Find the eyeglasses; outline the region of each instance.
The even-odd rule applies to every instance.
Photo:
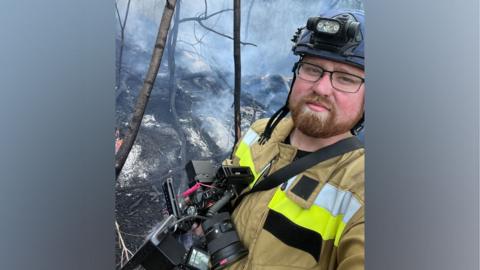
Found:
[[[316,82],[322,78],[325,72],[330,73],[330,80],[332,87],[339,91],[351,93],[354,93],[358,91],[365,80],[358,76],[351,74],[343,72],[337,71],[329,71],[319,66],[312,64],[304,62],[299,62],[295,72],[298,77],[303,80],[310,82]]]

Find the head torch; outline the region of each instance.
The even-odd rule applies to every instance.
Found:
[[[352,15],[347,13],[338,15],[332,18],[314,17],[309,18],[307,22],[306,28],[312,32],[310,43],[312,44],[314,48],[321,48],[328,49],[324,47],[337,48],[341,48],[348,44],[351,45],[361,40],[360,28],[360,24]]]

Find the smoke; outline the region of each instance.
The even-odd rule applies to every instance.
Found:
[[[290,75],[292,66],[296,59],[291,52],[291,44],[290,40],[298,27],[305,25],[307,18],[311,16],[317,16],[333,5],[340,7],[362,7],[361,2],[357,0],[346,0],[342,1],[334,0],[306,0],[302,1],[282,0],[251,0],[242,2],[241,35],[242,41],[252,43],[257,46],[242,45],[242,75],[256,75],[273,74]],[[189,51],[197,54],[208,64],[226,72],[233,72],[233,41],[204,28],[198,22],[188,21],[180,23],[178,38],[177,51]],[[161,0],[150,0],[136,1],[132,0],[126,28],[126,41],[130,46],[134,46],[151,53],[156,36],[165,1]],[[233,11],[225,11],[202,22],[205,26],[225,35],[233,37]],[[202,17],[205,11],[204,1],[192,0],[183,0],[180,4],[180,19]],[[233,9],[233,0],[217,0],[215,1],[207,1],[207,15],[226,9]],[[121,16],[124,17],[127,0],[117,0]],[[180,64],[188,66],[189,62]],[[148,66],[144,62],[143,66]]]
[[[190,95],[192,104],[182,114],[187,119],[192,119],[198,123],[201,130],[187,129],[183,131],[187,136],[187,141],[202,153],[202,156],[213,154],[201,140],[205,138],[205,133],[215,143],[219,151],[229,152],[233,145],[233,75],[234,71],[233,50],[233,41],[214,32],[233,37],[233,1],[229,0],[176,0],[180,5],[180,19],[202,19],[205,15],[205,1],[207,4],[206,15],[224,11],[203,21],[204,27],[194,20],[180,22],[175,56],[176,68],[177,105],[181,100],[179,92]],[[291,68],[297,59],[291,52],[291,38],[298,27],[304,26],[308,17],[317,16],[330,7],[362,7],[360,0],[250,0],[242,1],[241,40],[255,45],[242,45],[242,114],[249,114],[252,118],[269,116],[283,105],[287,96],[292,74]],[[126,85],[142,82],[148,68],[165,2],[164,0],[148,0],[138,1],[132,0],[125,29],[122,71],[130,73]],[[168,79],[167,54],[169,47],[167,46],[154,90],[161,90],[167,99],[168,92],[166,86]],[[124,18],[128,0],[117,0],[120,16]],[[154,117],[147,115],[143,125],[152,128],[158,128]],[[120,25],[117,24],[117,45],[120,38]],[[161,115],[161,109],[156,108],[155,114]],[[249,126],[244,118],[242,127]],[[137,158],[143,149],[139,148]],[[142,170],[136,176],[144,175]],[[160,122],[169,120],[158,118]]]

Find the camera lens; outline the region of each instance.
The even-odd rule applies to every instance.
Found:
[[[222,212],[211,217],[203,222],[202,225],[206,238],[208,250],[211,257],[210,259],[213,269],[217,270],[225,267],[242,258],[248,254],[248,250],[244,248],[243,244],[240,241],[237,233],[228,212]]]

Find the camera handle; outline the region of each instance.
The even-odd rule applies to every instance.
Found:
[[[229,203],[231,199],[234,195],[232,191],[231,190],[227,190],[224,194],[220,200],[219,200],[213,205],[209,208],[206,215],[208,216],[206,217],[210,217],[214,215],[222,208],[228,203]]]

